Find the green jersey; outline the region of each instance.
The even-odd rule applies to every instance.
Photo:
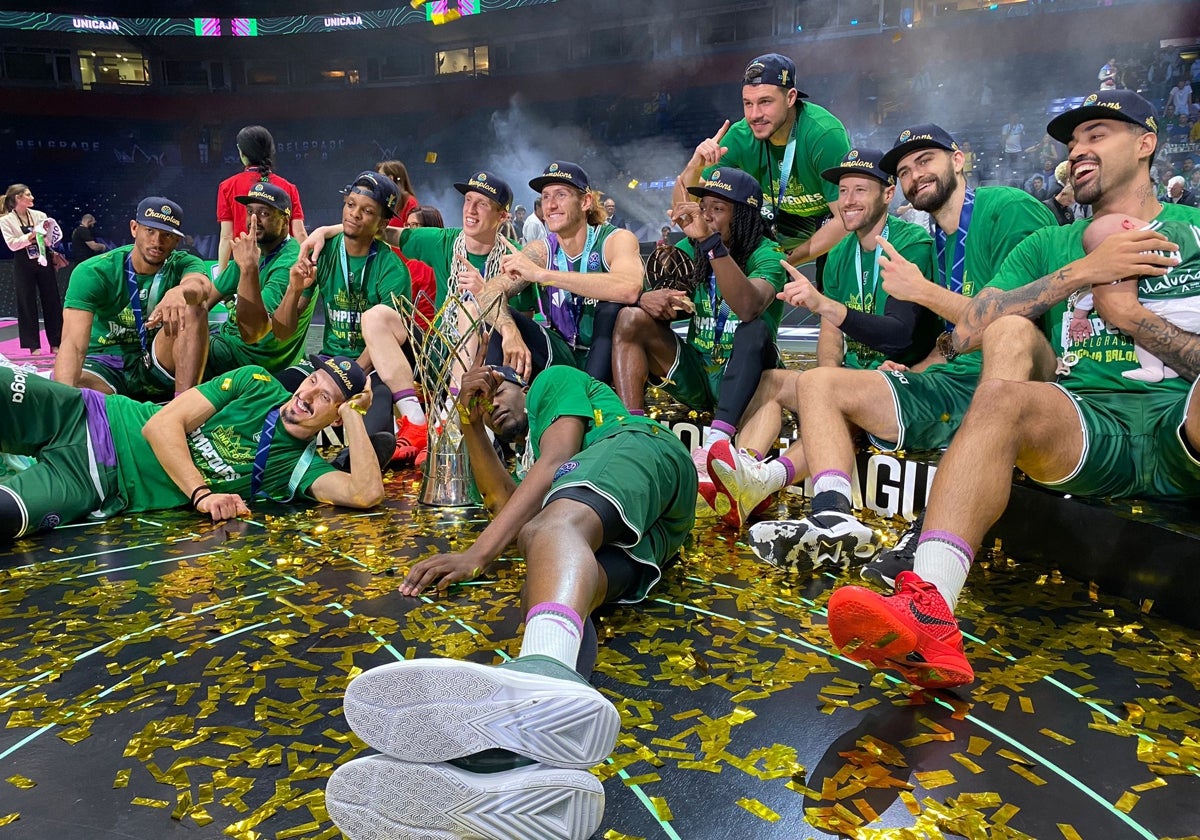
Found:
[[[527,406],[529,427],[528,440],[535,458],[540,457],[540,441],[545,430],[556,420],[566,415],[585,419],[585,430],[581,451],[586,449],[597,441],[628,428],[661,428],[656,421],[644,416],[630,414],[613,389],[573,367],[559,365],[546,368],[534,381],[527,394]]]
[[[141,357],[143,349],[131,300],[129,273],[133,271],[130,256],[134,246],[126,245],[88,259],[76,267],[71,276],[63,307],[93,313],[93,323],[87,351],[88,356],[105,355],[127,357]],[[137,298],[143,323],[151,314],[165,292],[177,286],[186,274],[198,273],[207,277],[206,264],[199,258],[177,249],[171,253],[158,271],[152,275],[134,274],[137,290]],[[147,349],[153,336],[147,335]]]
[[[454,248],[457,237],[462,234],[462,228],[418,228],[403,230],[400,235],[399,247],[407,259],[423,261],[432,267],[436,284],[435,310],[440,309],[451,289],[456,275],[456,262]],[[486,272],[487,254],[479,255],[468,252],[464,247],[463,252],[469,263],[479,271],[485,280],[491,279]]]
[[[547,324],[562,336],[572,347],[587,348],[591,346],[595,310],[598,300],[594,298],[583,298],[560,288],[538,287],[532,291],[536,310],[546,318]],[[583,252],[573,258],[566,254],[554,234],[550,234],[548,242],[553,243],[547,254],[546,268],[552,270],[591,273],[601,273],[610,271],[604,252],[607,238],[618,229],[606,223],[588,228],[588,235]],[[517,309],[529,304],[531,298],[519,296],[513,302]]]
[[[881,252],[879,246],[871,252],[862,251],[857,235],[851,232],[828,252],[823,275],[825,295],[850,309],[874,315],[885,314],[888,296],[880,281],[877,259]],[[906,259],[915,264],[926,278],[934,276],[935,253],[932,238],[924,228],[895,217],[888,217],[881,235]],[[851,368],[874,369],[888,358],[884,353],[846,336],[843,365]],[[920,359],[895,359],[908,365]]]
[[[756,140],[746,120],[740,120],[732,125],[721,142],[728,150],[718,164],[739,168],[758,180],[764,193],[764,215],[774,212],[777,236],[784,249],[789,251],[811,238],[829,212],[829,205],[838,199],[838,186],[821,178],[821,171],[838,166],[850,148],[849,137],[842,123],[825,108],[810,102],[804,102],[795,124],[794,135],[787,144],[777,146],[768,141]],[[791,171],[786,174],[783,196],[780,202],[781,173],[789,145],[793,146]]]
[[[290,399],[290,393],[260,366],[246,366],[198,386],[199,392],[214,406],[216,413],[186,437],[190,457],[215,493],[237,493],[249,502],[252,471],[267,415]],[[118,481],[129,512],[177,507],[188,504],[188,497],[165,472],[141,431],[142,427],[162,407],[112,394],[104,399],[117,461]],[[281,421],[277,423],[270,441],[260,493],[284,502],[296,493],[307,494],[314,480],[335,468],[319,457],[312,457],[311,441],[291,437]]]
[[[714,273],[710,272],[709,280],[694,291],[691,299],[695,310],[690,320],[687,341],[705,357],[707,366],[721,366],[727,361],[732,351],[735,329],[742,322],[720,295]],[[787,273],[779,261],[785,257],[778,244],[765,236],[751,253],[743,270],[746,278],[759,278],[765,281],[778,293],[787,281]],[[769,325],[773,337],[777,334],[783,310],[783,302],[776,298],[759,317]],[[689,238],[679,242],[676,247],[695,260],[695,245]]]
[[[255,344],[244,343],[238,328],[236,292],[241,278],[239,266],[232,259],[214,283],[226,301],[229,317],[217,330],[230,345],[241,365],[257,364],[273,371],[283,370],[301,356],[316,300],[310,288],[305,296],[306,302],[298,320],[295,333],[288,340],[280,340],[270,331]],[[299,256],[299,243],[289,236],[273,253],[263,255],[259,267],[259,279],[263,303],[267,312],[272,313],[278,308],[288,287],[290,270]]]
[[[1052,307],[1042,318],[1042,326],[1056,354],[1072,363],[1069,374],[1060,378],[1060,384],[1069,390],[1083,393],[1116,391],[1145,393],[1171,391],[1185,393],[1192,384],[1181,377],[1166,379],[1156,384],[1125,378],[1121,373],[1140,367],[1131,338],[1103,321],[1098,314],[1092,313],[1092,335],[1083,341],[1073,342],[1068,329],[1078,294]],[[1031,236],[1015,250],[989,285],[1004,290],[1017,288],[1050,274],[1084,256],[1083,233],[1092,220],[1080,220],[1068,226],[1046,228]],[[1195,227],[1200,224],[1200,210],[1183,205],[1165,203],[1155,220],[1163,234],[1180,246],[1181,263],[1173,268],[1163,277],[1144,278],[1139,281],[1139,297],[1184,297],[1200,291],[1200,245]]]
[[[316,285],[321,292],[326,320],[321,353],[327,355],[343,355],[356,359],[366,349],[361,332],[361,315],[368,309],[379,304],[393,306],[392,296],[412,300],[411,280],[407,267],[389,246],[377,240],[372,243],[368,255],[358,257],[346,255],[343,234],[338,234],[328,242],[318,258]]]

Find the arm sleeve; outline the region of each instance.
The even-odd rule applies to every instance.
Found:
[[[888,297],[883,315],[869,314],[848,308],[840,329],[845,335],[890,357],[898,356],[911,346],[922,308],[917,304]]]
[[[218,222],[233,221],[233,215],[231,206],[231,184],[229,180],[225,180],[218,186],[217,199],[216,214]]]

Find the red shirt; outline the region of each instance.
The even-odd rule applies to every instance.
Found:
[[[226,179],[218,186],[217,201],[217,222],[232,221],[234,236],[246,230],[246,209],[244,205],[236,201],[235,197],[247,195],[253,184],[266,180],[284,189],[288,194],[292,203],[291,220],[304,220],[304,215],[298,190],[292,183],[272,172],[264,178],[257,168],[248,167],[243,172]]]

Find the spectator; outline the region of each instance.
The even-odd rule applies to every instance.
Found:
[[[1115,58],[1109,58],[1105,65],[1101,68],[1098,74],[1098,79],[1101,90],[1111,90],[1117,88],[1118,76],[1119,71]]]
[[[1167,127],[1166,133],[1168,142],[1177,143],[1187,142],[1190,135],[1191,127],[1186,113],[1179,113],[1176,117]]]
[[[107,246],[95,240],[93,229],[96,222],[95,217],[89,213],[83,215],[77,228],[73,231],[71,239],[71,264],[76,265],[96,254],[107,250]]]
[[[661,235],[659,240],[656,243],[656,247],[663,247],[670,244],[669,237],[671,229],[669,225],[662,226],[660,231]]]
[[[978,185],[979,180],[975,170],[976,160],[976,154],[972,149],[970,141],[964,140],[961,145],[961,150],[964,156],[963,173],[968,186],[972,188]]]
[[[1180,77],[1168,93],[1168,104],[1173,107],[1175,115],[1189,115],[1191,110],[1193,92],[1190,82]]]
[[[389,227],[404,227],[410,214],[419,207],[419,203],[414,193],[410,177],[406,166],[400,160],[389,160],[377,163],[375,171],[390,178],[396,186],[400,195],[397,213],[390,219]]]
[[[523,205],[516,205],[513,212],[512,223],[516,233],[512,240],[523,246],[525,244],[524,233],[524,226],[528,215],[527,210]]]
[[[540,197],[535,199],[533,204],[534,214],[526,219],[522,232],[522,237],[526,243],[544,239],[547,234],[547,230],[545,226],[542,205],[542,200]]]
[[[1194,143],[1200,143],[1200,118],[1192,120],[1188,138],[1189,142]]]
[[[431,205],[422,205],[407,215],[405,227],[409,229],[426,227],[439,228],[445,227],[443,218],[439,210]]]
[[[615,200],[610,197],[604,199],[603,204],[604,209],[607,215],[607,222],[616,228],[629,229],[629,221],[623,216],[618,216]]]
[[[1040,201],[1044,201],[1048,197],[1044,177],[1040,174],[1035,174],[1025,181],[1024,189]]]
[[[61,341],[63,320],[61,300],[55,270],[66,261],[52,248],[62,237],[61,229],[55,220],[34,208],[34,195],[25,184],[12,184],[5,193],[0,221],[0,232],[13,255],[14,273],[20,345],[33,355],[41,353],[41,334],[38,310],[39,300],[51,353],[57,353]]]
[[[1167,186],[1167,195],[1165,201],[1170,203],[1193,207],[1197,207],[1197,198],[1195,194],[1192,190],[1186,188],[1186,181],[1184,177],[1180,175],[1176,175],[1169,180]]]
[[[1004,152],[1009,169],[1010,178],[1018,174],[1022,155],[1025,150],[1023,143],[1024,126],[1020,121],[1019,114],[1013,113],[1009,121],[1001,128],[1001,137]]]

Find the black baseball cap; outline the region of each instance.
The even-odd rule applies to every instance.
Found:
[[[308,357],[315,370],[324,370],[333,380],[343,394],[344,398],[349,399],[367,388],[367,376],[357,362],[344,356],[323,357],[313,353]]]
[[[891,149],[882,156],[879,163],[880,169],[885,173],[895,176],[898,165],[901,159],[912,152],[928,148],[935,148],[953,152],[959,150],[959,145],[947,131],[939,126],[931,123],[912,126],[901,131]]]
[[[880,181],[886,186],[892,186],[895,182],[894,176],[884,171],[879,165],[884,153],[880,150],[869,148],[853,148],[843,157],[841,165],[824,170],[820,175],[825,181],[837,184],[844,175],[860,175],[872,177]]]
[[[1089,94],[1079,107],[1065,111],[1049,122],[1045,131],[1054,139],[1064,144],[1071,142],[1074,129],[1084,122],[1100,119],[1108,119],[1124,121],[1141,127],[1152,133],[1158,134],[1157,115],[1153,105],[1134,91],[1112,89]]]
[[[500,376],[503,380],[514,384],[523,389],[528,387],[529,383],[518,374],[512,367],[504,365],[489,365],[489,368]]]
[[[706,171],[697,186],[687,188],[688,193],[696,197],[712,196],[761,209],[763,196],[761,187],[756,179],[739,169],[729,166],[718,165]]]
[[[585,170],[577,164],[569,161],[556,160],[549,164],[542,175],[533,179],[529,183],[530,188],[538,192],[551,183],[564,183],[586,193],[590,187],[588,176]]]
[[[771,53],[754,58],[747,66],[743,75],[743,85],[758,85],[763,84],[777,86],[787,89],[795,89],[796,69],[794,62],[789,58],[777,53]],[[808,98],[807,94],[802,91],[796,90],[799,98]]]
[[[181,237],[185,235],[182,229],[182,210],[179,204],[167,198],[159,196],[152,196],[143,199],[138,206],[134,221],[143,226],[173,233]]]
[[[235,196],[235,201],[245,205],[256,203],[266,205],[282,212],[290,216],[292,208],[290,196],[284,189],[273,183],[260,181],[253,184],[246,196]]]
[[[394,182],[386,176],[373,171],[363,171],[356,176],[354,180],[340,192],[344,195],[354,193],[366,196],[374,200],[382,206],[385,218],[392,218],[400,195]]]
[[[464,196],[469,192],[476,192],[496,202],[506,210],[509,209],[513,196],[512,191],[506,181],[489,171],[480,171],[473,175],[465,182],[454,183],[453,186]]]

